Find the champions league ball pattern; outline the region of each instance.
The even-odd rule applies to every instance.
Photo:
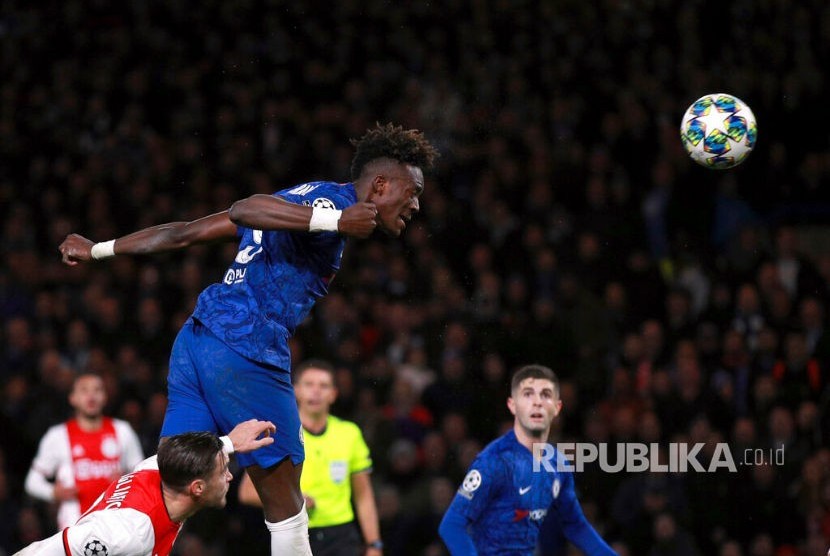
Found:
[[[97,540],[93,540],[88,542],[84,547],[84,556],[108,556],[108,549],[101,541]]]
[[[695,162],[710,169],[727,169],[737,166],[745,160],[755,146],[757,139],[757,127],[754,115],[748,106],[738,98],[724,93],[706,94],[693,103],[684,114],[680,129],[681,140],[686,151]]]

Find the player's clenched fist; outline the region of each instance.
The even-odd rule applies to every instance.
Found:
[[[59,250],[62,256],[62,262],[68,265],[73,266],[82,261],[88,261],[92,259],[91,250],[94,242],[84,237],[77,234],[69,234],[59,247]]]
[[[359,202],[344,209],[341,214],[338,224],[338,231],[342,234],[360,238],[366,238],[373,232],[377,225],[376,219],[377,215],[377,209],[374,203],[368,202]]]

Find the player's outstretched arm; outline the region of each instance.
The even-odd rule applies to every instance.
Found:
[[[233,445],[234,451],[244,453],[252,451],[264,446],[271,445],[274,441],[273,435],[276,431],[275,425],[269,421],[263,421],[252,419],[238,424],[234,428],[228,435]]]
[[[256,194],[236,202],[229,209],[230,220],[237,225],[258,230],[279,230],[317,232],[325,231],[338,232],[344,235],[362,238],[368,237],[376,227],[377,209],[373,203],[360,202],[345,208],[341,211],[332,209],[314,208],[289,202],[279,197],[263,194]]]
[[[173,222],[150,227],[113,240],[97,243],[77,234],[70,234],[59,246],[63,263],[73,266],[80,262],[111,257],[116,254],[149,254],[182,249],[192,245],[235,239],[237,230],[236,226],[228,216],[228,212],[224,211],[189,222]]]

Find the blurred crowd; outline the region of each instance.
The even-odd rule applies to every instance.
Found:
[[[111,413],[131,422],[148,453],[154,453],[165,405],[166,364],[171,342],[204,286],[220,279],[237,246],[201,247],[150,259],[121,257],[71,268],[61,264],[56,246],[72,231],[100,242],[158,222],[189,220],[228,208],[235,199],[321,178],[348,181],[352,139],[379,120],[421,129],[442,151],[440,166],[428,179],[419,214],[400,241],[377,237],[348,245],[341,272],[292,343],[294,360],[323,357],[335,362],[340,396],[332,413],[360,424],[371,450],[386,553],[442,555],[436,527],[473,457],[512,420],[505,406],[509,373],[515,365],[539,361],[561,377],[564,407],[553,441],[705,443],[699,459],[712,458],[718,442],[763,456],[735,473],[605,473],[590,467],[575,480],[588,517],[622,555],[801,556],[823,554],[830,542],[830,234],[830,160],[826,79],[830,6],[821,0],[627,1],[446,0],[442,2],[219,0],[11,2],[0,5],[0,316],[0,554],[52,533],[54,514],[23,495],[21,483],[43,431],[68,417],[67,392],[74,374],[90,368],[107,378]],[[677,134],[681,114],[702,93],[731,92],[749,104],[758,119],[759,144],[744,166],[722,173],[696,167],[684,153]],[[192,519],[176,549],[180,555],[264,552],[261,515],[229,499],[229,508]]]

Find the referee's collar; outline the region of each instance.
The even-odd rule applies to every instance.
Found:
[[[308,429],[304,426],[303,427],[304,433],[306,433],[312,436],[318,437],[324,435],[327,430],[330,417],[331,416],[327,416],[324,427],[319,431],[321,432],[314,432]]]

